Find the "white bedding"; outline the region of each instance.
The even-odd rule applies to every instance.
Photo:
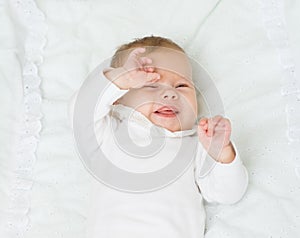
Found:
[[[135,38],[153,34],[171,38],[185,48],[188,54],[206,67],[211,74],[223,100],[226,114],[231,120],[233,128],[232,137],[249,172],[250,185],[246,195],[238,204],[230,206],[210,204],[206,205],[208,215],[206,237],[210,238],[273,237],[296,238],[300,236],[300,90],[299,80],[300,64],[300,33],[298,28],[300,3],[294,0],[229,1],[141,1],[43,0],[0,0],[0,144],[0,237],[57,238],[81,238],[84,233],[91,178],[77,156],[68,117],[68,106],[70,97],[80,86],[88,74],[100,63],[112,55],[116,47]]]

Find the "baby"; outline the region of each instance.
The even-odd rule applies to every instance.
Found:
[[[205,213],[203,203],[203,198],[208,202],[231,204],[238,202],[245,193],[248,182],[248,174],[240,159],[234,143],[230,140],[231,129],[230,120],[219,115],[212,118],[202,118],[197,124],[198,107],[196,90],[193,82],[191,65],[183,49],[171,40],[161,37],[151,36],[138,39],[120,47],[113,57],[109,67],[102,67],[97,77],[103,89],[101,100],[97,107],[95,118],[95,129],[98,141],[102,152],[113,164],[126,171],[136,174],[150,173],[171,163],[173,158],[177,156],[181,161],[189,160],[193,161],[185,168],[181,168],[181,173],[175,178],[168,178],[169,174],[165,174],[166,182],[161,186],[155,183],[154,179],[149,179],[155,186],[151,187],[148,180],[138,179],[129,183],[126,178],[119,182],[126,187],[132,187],[145,184],[145,188],[153,188],[141,193],[132,193],[95,181],[94,188],[90,203],[90,209],[87,220],[87,238],[118,238],[122,237],[135,238],[167,238],[200,238],[204,236],[205,220]],[[145,156],[151,159],[136,159],[139,150],[133,150],[137,153],[128,152],[126,144],[132,143],[141,148],[145,148],[156,141],[162,141],[160,151]],[[85,164],[89,171],[93,171],[93,163],[89,162]],[[112,171],[105,171],[111,177],[115,176]],[[125,139],[121,139],[124,133],[130,134]],[[189,141],[186,148],[182,146],[184,141]],[[109,84],[108,88],[103,84]]]

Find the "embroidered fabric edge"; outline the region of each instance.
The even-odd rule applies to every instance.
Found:
[[[293,58],[290,46],[285,15],[285,0],[260,0],[263,24],[265,28],[268,38],[275,48],[277,52],[280,64],[282,67],[282,81],[281,94],[286,104],[285,108],[287,124],[287,129],[286,134],[288,141],[288,145],[291,152],[291,161],[295,166],[295,174],[300,180],[300,159],[299,155],[300,141],[300,120],[299,122],[300,114],[300,83],[297,79],[295,62]]]
[[[8,236],[13,238],[18,237],[24,237],[25,232],[29,229],[30,223],[29,215],[31,204],[31,193],[34,182],[33,173],[34,167],[37,160],[36,153],[40,137],[40,132],[42,127],[41,120],[43,116],[41,109],[42,97],[40,88],[41,80],[38,70],[43,61],[43,50],[46,44],[46,37],[47,27],[45,21],[45,17],[43,13],[37,6],[35,0],[10,0],[8,4],[12,15],[16,29],[16,34],[22,35],[22,41],[18,41],[18,53],[22,74],[23,94],[22,103],[20,107],[21,110],[16,123],[15,134],[16,132],[12,161],[12,175],[10,187],[9,198],[8,217],[6,225],[6,232]]]

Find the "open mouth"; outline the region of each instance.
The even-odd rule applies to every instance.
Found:
[[[169,106],[164,106],[160,108],[154,112],[156,115],[164,117],[176,117],[176,114],[180,113],[179,112],[175,107]]]

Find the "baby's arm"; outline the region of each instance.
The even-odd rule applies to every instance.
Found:
[[[116,100],[124,95],[131,88],[141,87],[148,82],[152,82],[158,80],[160,76],[156,73],[153,73],[155,67],[148,66],[146,65],[152,63],[151,59],[144,57],[138,57],[138,54],[142,53],[146,50],[143,48],[137,48],[130,53],[125,63],[122,67],[112,68],[107,66],[103,66],[95,70],[89,77],[96,77],[103,90],[99,93],[99,97],[101,94],[101,99],[98,106],[97,105],[95,116],[97,121],[101,120],[109,113],[111,106]],[[73,119],[73,113],[77,97],[78,91],[72,97],[70,101],[69,112],[71,120],[71,126]]]
[[[241,199],[245,192],[248,184],[248,174],[246,169],[242,163],[236,148],[230,140],[231,128],[231,124],[229,120],[220,116],[216,116],[210,119],[204,118],[200,120],[198,127],[198,134],[203,150],[198,150],[203,154],[198,154],[196,160],[197,162],[201,158],[200,162],[196,163],[196,167],[198,167],[196,174],[196,179],[203,196],[207,201],[228,204],[234,203]],[[206,174],[199,172],[205,168],[205,166],[212,170]]]
[[[102,120],[109,113],[111,105],[113,104],[113,102],[126,93],[129,90],[122,90],[119,88],[114,84],[105,76],[105,72],[112,69],[107,65],[101,65],[87,77],[92,78],[96,78],[96,79],[99,84],[99,88],[103,89],[99,91],[99,96],[101,99],[95,109],[95,117],[97,121]],[[80,90],[76,92],[75,92],[71,98],[69,108],[69,113],[71,121],[71,126],[73,129],[73,116],[75,107],[78,102],[78,94]]]
[[[201,149],[201,144],[196,159],[196,163],[195,178],[204,199],[209,202],[215,202],[223,204],[232,204],[238,202],[242,198],[246,191],[248,184],[248,174],[246,169],[241,160],[238,152],[234,143],[231,142],[235,152],[235,156],[234,160],[230,163],[223,163],[217,162],[209,155],[205,149]]]

